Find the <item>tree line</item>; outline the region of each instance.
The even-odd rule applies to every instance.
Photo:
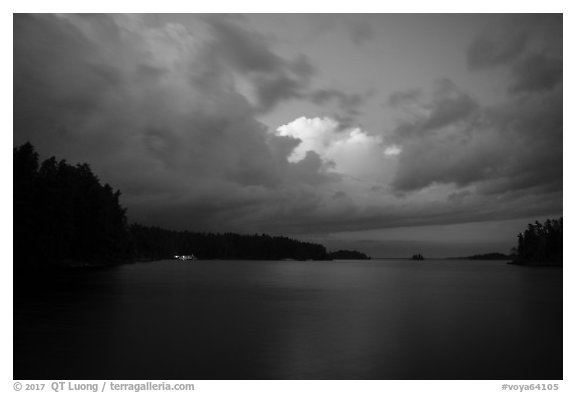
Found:
[[[513,263],[524,265],[544,265],[561,266],[563,263],[563,220],[561,216],[559,219],[548,219],[543,224],[538,221],[528,224],[527,229],[518,235],[518,241],[517,245],[513,250]]]
[[[273,259],[322,260],[329,259],[326,249],[323,245],[304,242],[281,236],[270,236],[265,234],[243,235],[232,233],[205,233],[186,231],[175,231],[154,227],[149,227],[133,223],[130,227],[133,243],[134,257],[139,260],[152,259],[162,259],[169,258],[175,255],[193,255],[200,259],[255,259],[260,260]]]
[[[110,185],[101,183],[88,164],[73,165],[53,157],[40,162],[38,154],[29,142],[13,149],[14,243],[14,256],[18,263],[17,268],[29,265],[38,267],[79,262],[103,264],[113,264],[131,261],[170,258],[177,254],[192,254],[201,259],[274,259],[321,260],[348,257],[367,259],[366,255],[356,252],[344,251],[329,253],[323,245],[304,242],[281,236],[204,233],[171,230],[127,223],[126,209],[120,204],[120,191],[114,190]]]
[[[119,203],[120,193],[107,184],[102,185],[87,164],[70,165],[64,160],[59,161],[52,157],[40,163],[38,155],[29,142],[13,150],[13,179],[14,214],[13,218],[14,238],[14,256],[21,264],[44,265],[77,260],[113,263],[130,258],[130,235],[127,228],[126,211]]]

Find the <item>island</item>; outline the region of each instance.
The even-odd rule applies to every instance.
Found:
[[[491,253],[478,254],[469,256],[457,257],[449,257],[444,259],[454,260],[458,259],[459,260],[463,259],[474,260],[510,260],[514,257],[512,256],[497,252],[489,252]]]
[[[367,260],[371,259],[369,256],[361,252],[353,250],[337,250],[339,251],[330,252],[326,255],[329,259],[340,260]]]

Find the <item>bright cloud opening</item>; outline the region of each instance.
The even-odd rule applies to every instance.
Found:
[[[360,180],[367,180],[374,181],[382,178],[383,174],[389,169],[384,161],[382,137],[371,135],[358,127],[342,128],[338,121],[328,117],[320,118],[311,118],[301,117],[278,128],[276,134],[283,136],[288,136],[299,140],[300,142],[294,149],[288,158],[289,162],[298,162],[304,159],[308,152],[314,152],[325,162],[331,164],[331,170],[340,174],[352,176]]]
[[[401,153],[402,151],[402,150],[399,146],[395,145],[390,145],[384,150],[384,154],[387,156],[395,156]]]

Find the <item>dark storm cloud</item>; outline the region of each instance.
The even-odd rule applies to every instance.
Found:
[[[434,225],[439,223],[446,224],[491,221],[496,217],[500,220],[558,214],[562,211],[562,193],[518,193],[499,198],[497,203],[490,203],[487,207],[487,199],[483,196],[468,195],[466,203],[456,203],[452,200],[405,204],[400,206],[388,205],[366,208],[351,206],[347,209],[342,210],[341,214],[335,215],[323,210],[319,200],[310,199],[308,205],[301,205],[301,214],[306,216],[306,225],[302,225],[294,216],[278,214],[271,220],[262,224],[262,228],[271,232],[281,228],[284,233],[293,234],[301,234],[356,231],[374,229]],[[340,200],[345,198],[335,198]]]
[[[448,197],[448,201],[456,203],[460,203],[464,201],[467,197],[471,195],[470,191],[465,190],[465,191],[456,192],[449,195]]]
[[[422,90],[413,88],[411,89],[394,92],[389,96],[388,101],[388,105],[394,108],[398,108],[406,105],[410,105],[418,101],[421,98]]]
[[[429,103],[423,103],[424,113],[409,122],[402,122],[395,131],[395,138],[402,146],[397,174],[392,184],[395,189],[401,191],[414,191],[436,184],[453,184],[459,187],[474,185],[479,194],[498,194],[530,189],[534,192],[558,191],[562,186],[562,93],[558,90],[543,94],[519,97],[505,104],[482,107],[471,102],[467,96],[460,93],[443,103],[438,95]]]
[[[477,194],[498,196],[507,195],[517,196],[519,192],[531,192],[539,194],[556,193],[562,190],[562,52],[561,48],[562,34],[562,17],[557,15],[520,16],[509,17],[503,28],[476,38],[470,46],[467,55],[469,68],[479,71],[499,66],[508,70],[508,100],[497,104],[480,104],[465,92],[457,88],[453,82],[446,80],[434,88],[430,97],[426,99],[416,90],[398,92],[390,97],[391,106],[398,108],[408,107],[407,119],[400,121],[392,135],[402,146],[398,169],[393,185],[396,190],[404,192],[416,191],[435,184],[451,184],[459,188],[472,186]],[[457,202],[456,196],[469,194],[456,193],[451,200]]]
[[[275,54],[270,48],[270,39],[237,22],[237,18],[216,17],[212,16],[204,19],[209,23],[215,41],[212,48],[214,58],[221,58],[224,63],[248,78],[254,85],[257,102],[259,110],[265,112],[269,111],[282,101],[301,97],[308,89],[311,76],[316,72],[314,68],[305,56],[301,55],[293,60],[287,60]]]
[[[562,53],[562,29],[563,19],[562,14],[512,14],[500,16],[500,23],[488,31],[481,34],[474,39],[468,48],[467,55],[468,67],[472,70],[481,70],[501,66],[511,65],[524,56],[542,52]]]
[[[224,57],[229,62],[236,68],[245,72],[257,72],[274,73],[278,69],[282,70],[285,66],[285,61],[269,49],[269,43],[267,38],[251,30],[237,22],[238,18],[232,18],[216,16],[205,17],[210,27],[215,39],[215,55]]]
[[[368,24],[366,20],[359,20],[351,24],[350,29],[350,35],[353,43],[357,45],[361,45],[368,41],[372,39],[374,35],[373,27],[369,24]]]
[[[493,67],[510,63],[522,55],[526,48],[527,35],[522,33],[513,33],[513,35],[508,37],[502,37],[498,39],[485,36],[481,36],[475,39],[468,49],[467,57],[468,65],[472,70],[478,70]]]
[[[113,88],[120,78],[119,71],[113,66],[108,64],[85,38],[77,33],[76,28],[65,21],[54,23],[48,19],[25,15],[19,15],[14,17],[14,84],[15,116],[17,120],[37,123],[37,127],[55,128],[55,123],[50,123],[49,113],[57,112],[66,117],[68,124],[72,125],[88,114],[101,107],[101,102],[108,91]],[[44,115],[31,117],[28,112],[41,107]],[[115,34],[112,26],[107,25],[106,28],[111,28],[109,34]]]
[[[306,28],[310,29],[306,33],[306,40],[314,40],[321,36],[335,34],[338,30],[343,28],[346,37],[353,45],[361,46],[373,40],[376,36],[374,24],[381,23],[381,17],[377,14],[308,14],[303,15],[306,20]]]
[[[371,94],[371,92],[364,94],[352,94],[333,88],[329,88],[325,89],[319,89],[312,92],[309,96],[312,102],[321,105],[334,101],[336,101],[341,111],[349,116],[356,116],[359,114],[360,108]]]
[[[562,59],[558,58],[553,58],[543,54],[534,54],[524,58],[515,65],[512,70],[513,79],[508,92],[515,94],[525,92],[534,92],[550,90],[561,84],[563,77],[563,68]]]
[[[413,104],[416,104],[416,113],[407,120],[401,122],[395,131],[396,137],[401,139],[409,137],[415,137],[424,133],[429,133],[435,130],[460,121],[465,119],[472,114],[478,107],[477,102],[469,95],[461,90],[450,79],[440,79],[435,82],[432,91],[431,99],[427,102],[420,102],[421,93],[417,90],[412,89],[393,93],[389,98],[389,102],[393,103],[396,108],[401,108],[403,103],[408,104],[414,109]]]
[[[331,118],[333,118],[338,124],[338,131],[345,131],[355,127],[359,126],[358,120],[357,122],[356,117],[354,114],[347,115],[343,115],[339,112],[340,113],[336,113],[332,114]]]
[[[483,179],[493,170],[492,164],[499,151],[481,135],[476,139],[472,133],[472,127],[479,121],[480,113],[478,104],[469,96],[455,87],[452,82],[442,81],[435,89],[430,102],[423,102],[416,113],[407,121],[402,121],[395,130],[393,137],[402,147],[397,173],[392,185],[397,191],[415,191],[429,186],[435,183],[454,183],[461,186]]]
[[[529,189],[534,192],[561,191],[563,170],[562,162],[563,130],[562,90],[557,90],[545,94],[535,95],[520,98],[505,106],[490,108],[489,115],[500,130],[501,141],[511,146],[505,150],[505,156],[501,158],[502,165],[500,171],[504,177],[480,186],[478,191],[492,194],[500,192],[525,190]]]
[[[469,69],[477,71],[489,69],[498,66],[509,66],[510,78],[509,92],[513,94],[553,89],[562,82],[562,14],[536,14],[534,15],[513,15],[508,17],[502,28],[498,28],[489,35],[485,34],[478,37],[472,42],[468,49],[467,57]]]

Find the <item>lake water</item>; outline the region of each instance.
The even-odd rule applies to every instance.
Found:
[[[14,305],[14,379],[442,379],[562,379],[562,269],[511,266],[501,261],[435,260],[374,260],[368,261],[302,262],[294,261],[163,261],[125,265],[112,268],[59,274],[30,284],[36,291],[16,292]]]

